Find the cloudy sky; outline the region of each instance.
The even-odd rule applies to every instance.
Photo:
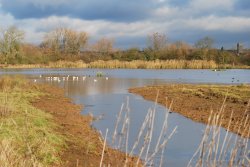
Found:
[[[228,48],[233,48],[236,42],[241,42],[246,47],[250,48],[250,0],[0,0],[0,26],[5,28],[9,26],[14,25],[26,32],[26,42],[37,44],[41,42],[45,33],[59,27],[65,27],[80,31],[84,31],[88,33],[92,42],[102,37],[114,38],[116,47],[122,48],[135,47],[144,47],[146,44],[146,39],[147,35],[157,32],[166,34],[170,42],[182,40],[192,44],[204,36],[211,36],[215,41],[215,47],[224,46]]]

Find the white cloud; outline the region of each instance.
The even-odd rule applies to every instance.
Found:
[[[210,16],[200,18],[183,21],[184,22],[182,23],[191,28],[204,30],[205,31],[218,31],[237,32],[249,32],[250,28],[250,18],[238,17],[229,16],[225,17],[217,17],[212,15]]]
[[[1,22],[0,23],[0,27],[6,28],[7,27],[15,24],[15,20],[12,15],[8,14],[0,13],[0,18]]]
[[[176,40],[191,40],[189,39],[176,39],[176,37],[181,38],[187,34],[191,34],[195,31],[205,35],[208,32],[225,32],[230,34],[241,33],[250,34],[250,17],[234,16],[234,14],[225,16],[218,16],[212,12],[213,11],[221,9],[229,11],[233,10],[234,0],[212,0],[208,1],[202,0],[192,0],[187,7],[173,7],[166,5],[162,6],[155,10],[151,17],[140,21],[130,23],[120,22],[116,22],[101,20],[84,20],[75,18],[55,16],[51,16],[46,18],[36,19],[26,19],[18,20],[8,13],[0,13],[0,26],[8,26],[15,25],[26,32],[26,42],[39,44],[43,39],[45,33],[59,27],[64,27],[73,29],[79,31],[84,31],[88,33],[91,39],[98,39],[105,36],[110,38],[119,39],[125,38],[126,39],[130,38],[132,39],[145,37],[149,34],[156,32],[165,33],[167,36]],[[62,0],[59,2],[55,0],[47,0],[43,1],[35,0],[28,0],[28,1],[42,5],[54,3],[67,3],[66,0]],[[196,14],[203,11],[212,11],[208,14],[202,16]]]
[[[232,10],[234,6],[235,0],[191,0],[190,4],[190,8],[197,11],[211,11],[209,12],[216,10],[222,10],[220,11],[227,10]]]

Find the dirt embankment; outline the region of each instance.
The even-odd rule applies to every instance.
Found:
[[[48,86],[41,86],[43,91],[48,95],[40,97],[41,98],[33,102],[32,102],[34,106],[48,113],[52,114],[54,120],[57,125],[57,132],[62,135],[66,137],[66,145],[64,149],[61,154],[62,163],[58,166],[73,167],[94,167],[99,166],[103,147],[103,139],[101,139],[100,135],[97,131],[90,127],[91,120],[93,119],[89,116],[84,116],[80,114],[81,106],[76,105],[71,102],[71,100],[65,97],[62,89]],[[109,147],[105,149],[104,160],[103,165],[108,166],[124,166],[126,155],[119,151],[112,149]],[[128,166],[133,166],[131,162],[136,162],[137,158],[131,156],[128,161]]]
[[[208,119],[211,114],[211,110],[217,113],[220,109],[226,96],[227,96],[225,107],[221,121],[221,126],[227,129],[230,119],[231,114],[233,110],[233,115],[231,120],[231,124],[229,130],[233,132],[249,138],[250,120],[250,109],[248,106],[248,102],[250,98],[250,85],[227,86],[229,85],[199,85],[177,84],[168,84],[170,85],[156,86],[149,86],[138,88],[133,88],[129,89],[129,92],[137,94],[143,97],[148,100],[155,101],[158,92],[159,90],[158,99],[158,103],[169,106],[170,103],[173,99],[172,111],[180,114],[195,121],[204,123],[208,123]],[[244,126],[244,122],[246,125]]]

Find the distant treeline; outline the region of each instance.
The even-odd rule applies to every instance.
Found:
[[[11,64],[48,64],[49,62],[66,61],[77,61],[81,60],[88,63],[100,60],[114,60],[125,61],[142,60],[146,61],[163,60],[199,60],[212,61],[219,65],[227,64],[234,65],[250,65],[250,49],[244,49],[242,45],[236,50],[226,50],[222,48],[219,49],[213,48],[213,39],[209,37],[205,37],[197,41],[194,46],[192,46],[182,41],[180,41],[173,43],[168,43],[166,35],[159,33],[154,33],[148,36],[146,43],[147,43],[147,47],[143,49],[134,47],[126,50],[121,50],[113,48],[114,39],[108,38],[103,38],[99,40],[94,44],[90,45],[88,42],[89,38],[88,34],[84,32],[78,32],[70,29],[60,28],[52,31],[46,34],[42,43],[38,46],[28,44],[23,42],[24,36],[24,32],[15,27],[10,27],[2,30],[0,34],[0,64],[10,65]]]

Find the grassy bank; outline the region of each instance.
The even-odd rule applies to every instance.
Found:
[[[53,123],[52,116],[32,106],[30,101],[39,98],[42,94],[40,90],[35,86],[31,86],[21,78],[13,79],[6,77],[0,80],[0,121],[0,166],[11,167],[16,167],[46,166],[51,165],[60,164],[59,154],[64,144],[64,138],[55,131],[57,125]]]
[[[221,107],[226,97],[225,107],[223,110],[221,122],[220,126],[227,128],[230,121],[231,127],[230,125],[229,130],[233,132],[249,138],[249,130],[244,130],[250,128],[250,116],[248,112],[249,110],[248,102],[250,98],[250,85],[238,85],[234,86],[226,85],[199,85],[177,84],[170,85],[154,86],[150,86],[138,88],[132,88],[128,91],[141,95],[146,99],[154,101],[157,95],[157,91],[159,91],[159,96],[158,102],[164,106],[170,103],[173,99],[172,111],[179,113],[186,117],[198,122],[207,123],[209,122],[209,118],[211,114],[211,110],[217,112]],[[241,124],[246,117],[247,123],[242,130],[238,130],[243,126]],[[233,110],[233,116],[231,120],[231,114]]]
[[[104,139],[101,138],[100,133],[93,129],[90,125],[94,117],[87,115],[81,115],[81,106],[72,103],[71,100],[65,97],[63,89],[47,85],[33,84],[22,78],[18,77],[13,78],[7,77],[3,77],[0,81],[0,166],[9,167],[32,167],[55,166],[65,167],[72,166],[99,166],[102,161],[102,166],[107,166],[111,164],[115,166],[122,166],[125,164],[129,165],[135,161],[141,162],[135,157],[129,156],[124,153],[105,145]]]
[[[47,64],[27,64],[5,65],[1,65],[2,68],[100,68],[115,69],[119,68],[130,69],[228,69],[232,68],[243,69],[249,69],[250,67],[245,65],[236,65],[225,64],[221,65],[217,64],[213,61],[201,60],[160,60],[150,61],[138,60],[128,61],[110,60],[106,61],[102,60],[97,60],[99,61],[95,61],[88,63],[86,63],[82,61],[77,61],[73,62],[67,61],[63,61],[51,62]]]

